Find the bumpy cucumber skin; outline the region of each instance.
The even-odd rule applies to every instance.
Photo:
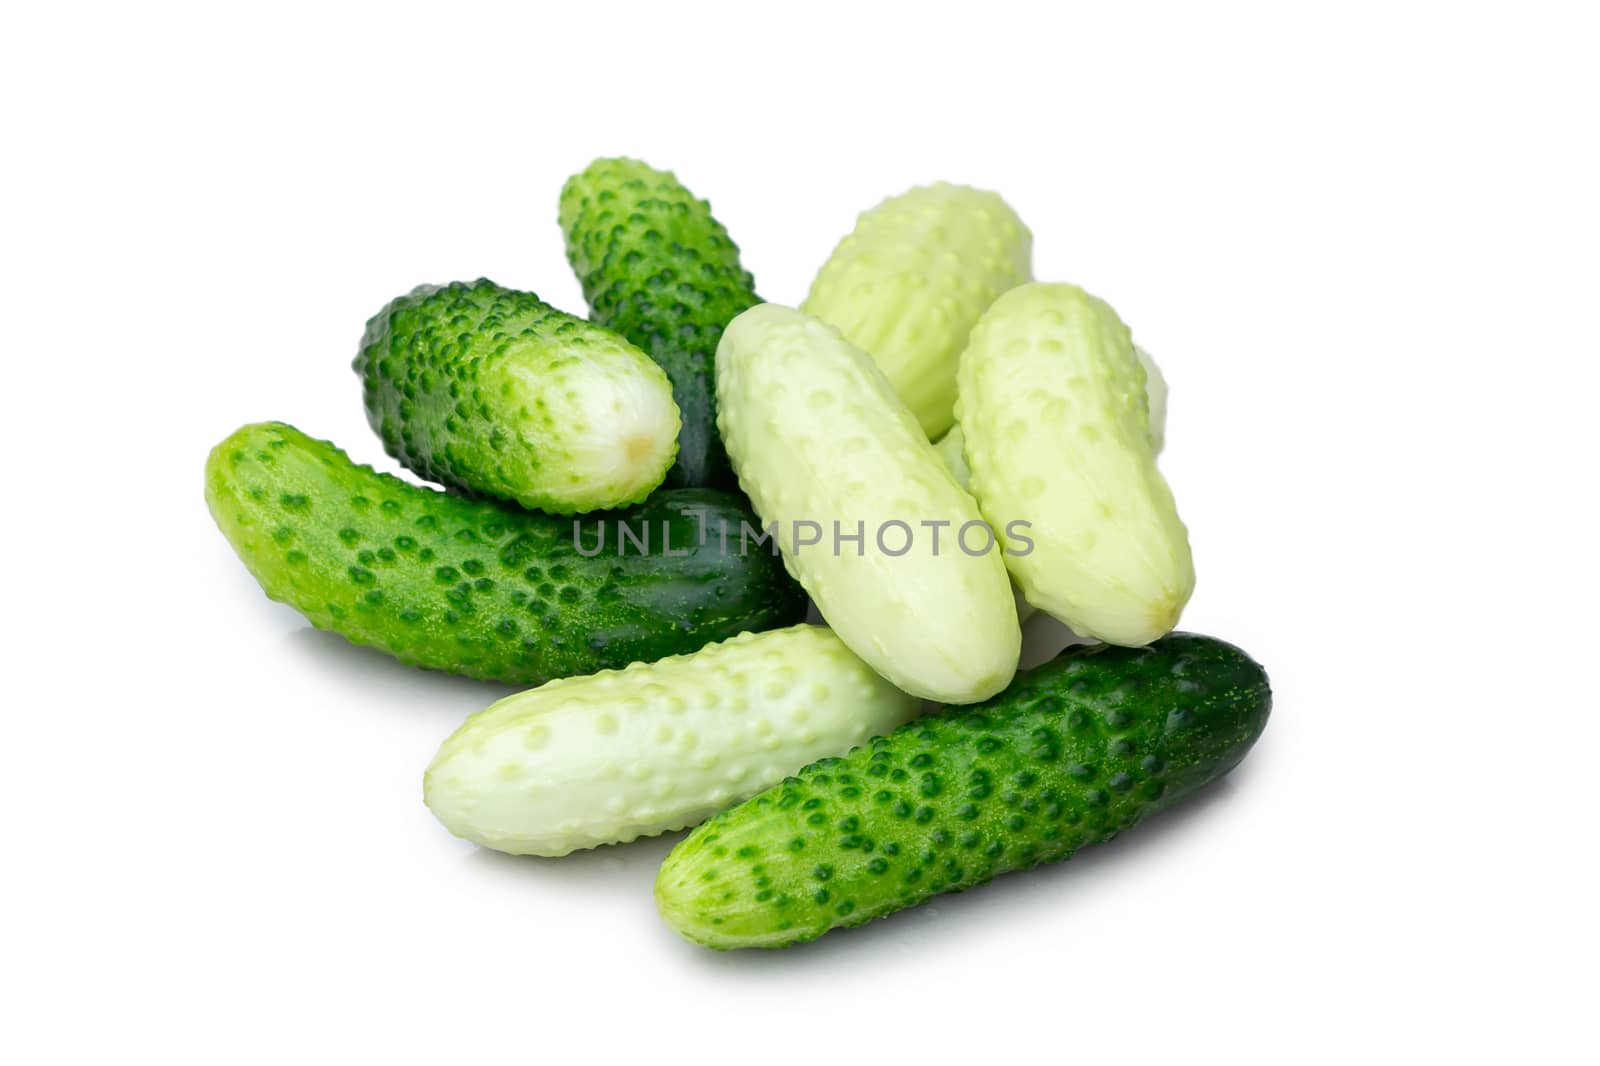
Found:
[[[815,759],[844,752],[911,719],[921,705],[872,672],[826,628],[803,625],[756,634],[746,633],[687,655],[556,681],[502,700],[472,717],[444,743],[424,779],[426,804],[452,833],[486,847],[510,853],[560,856],[573,850],[627,841],[693,825],[779,780]]]
[[[1033,549],[1005,555],[1005,563],[1029,602],[1084,636],[1130,646],[1146,644],[1172,629],[1194,588],[1194,570],[1187,534],[1168,486],[1156,464],[1147,406],[1145,372],[1134,353],[1129,331],[1108,305],[1073,285],[1032,283],[1012,290],[994,303],[979,322],[962,357],[957,412],[974,493],[987,520],[1004,536],[1012,521],[1026,521]]]
[[[800,309],[838,327],[846,338],[872,355],[931,440],[942,436],[953,422],[958,361],[972,327],[989,304],[1007,290],[1030,279],[1032,239],[1029,229],[998,194],[963,186],[939,183],[890,197],[861,216],[818,273]]]
[[[645,354],[614,333],[549,306],[533,294],[506,289],[484,278],[475,282],[421,287],[395,300],[369,320],[354,367],[363,380],[367,417],[389,454],[426,479],[556,514],[571,514],[639,502],[661,482],[675,455],[678,416],[665,375]]]
[[[695,198],[671,172],[657,170],[635,159],[598,159],[566,182],[561,193],[559,215],[569,260],[580,281],[592,320],[617,331],[652,357],[667,372],[681,416],[677,457],[665,480],[666,487],[705,486],[732,488],[737,484],[717,432],[713,361],[724,328],[736,315],[759,302],[751,274],[741,266],[738,249],[705,201]]]
[[[1272,698],[1263,670],[1239,649],[1211,638],[1175,633],[1143,649],[1079,645],[1018,678],[1007,692],[984,704],[926,716],[841,758],[825,759],[697,828],[667,856],[656,882],[657,905],[666,921],[684,937],[711,948],[782,947],[919,904],[938,893],[965,890],[1003,873],[1068,858],[1080,848],[1106,840],[1224,774],[1242,759],[1265,726]]]
[[[1164,377],[1151,356],[1136,345],[1134,351],[1147,375],[1147,394],[1150,424],[1149,435],[1153,451],[1158,454],[1163,444],[1167,388]],[[958,423],[936,442],[935,449],[960,486],[970,492],[971,472],[964,454],[965,440]],[[1035,612],[1035,608],[1027,602],[1020,589],[1013,589],[1019,620],[1025,623]]]
[[[764,303],[731,322],[717,351],[721,431],[746,493],[765,522],[776,523],[785,564],[811,595],[828,624],[853,651],[905,692],[946,703],[972,703],[1002,690],[1014,674],[1020,651],[1020,632],[1003,561],[997,546],[974,556],[958,548],[958,533],[967,523],[980,523],[967,540],[976,549],[986,544],[977,505],[952,476],[871,357],[845,340],[834,327],[790,308]],[[878,533],[894,520],[908,525],[912,543],[905,555],[890,555],[877,544]],[[805,550],[794,550],[796,523],[818,522],[824,540]],[[832,525],[847,535],[864,534],[861,546],[843,543],[835,554]],[[945,522],[938,555],[926,522]],[[890,527],[885,544],[894,551],[908,538]]]
[[[1148,435],[1153,453],[1159,455],[1163,447],[1168,386],[1160,368],[1149,353],[1135,344],[1134,353],[1146,375],[1146,395],[1149,426]],[[935,449],[960,486],[970,491],[971,471],[964,454],[965,438],[958,423],[935,442]]]
[[[206,499],[217,524],[270,598],[291,605],[313,623],[414,665],[510,683],[527,684],[687,652],[738,633],[792,624],[803,617],[806,598],[766,553],[724,556],[715,537],[699,546],[702,512],[713,531],[719,521],[756,521],[739,498],[710,490],[667,491],[630,510],[576,519],[550,516],[424,489],[352,463],[342,451],[279,422],[244,426],[215,447],[206,464]],[[619,517],[639,536],[647,523],[654,553],[615,553]],[[606,528],[605,550],[590,559],[574,547],[574,522],[579,522],[586,552],[597,546],[600,521]],[[660,554],[662,522],[669,523],[672,551],[690,550],[685,558]]]

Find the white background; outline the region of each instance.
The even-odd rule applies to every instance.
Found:
[[[4,121],[4,607],[1,1057],[10,1062],[465,1062],[626,1060],[995,1061],[1596,1061],[1596,402],[1600,273],[1597,29],[1585,5],[1022,5],[964,5],[382,5],[12,6],[0,34]],[[1208,795],[1097,852],[784,953],[716,955],[677,940],[655,917],[649,886],[670,839],[551,860],[510,860],[452,839],[420,803],[420,774],[441,738],[506,689],[408,669],[310,628],[262,595],[209,521],[200,487],[206,450],[242,422],[280,418],[390,468],[364,422],[351,361],[365,317],[414,284],[486,276],[580,310],[554,218],[560,182],[598,154],[633,154],[673,170],[716,206],[768,299],[793,303],[858,211],[912,184],[944,178],[999,189],[1034,229],[1038,277],[1080,282],[1111,301],[1164,366],[1173,388],[1165,467],[1191,531],[1201,581],[1183,626],[1242,644],[1272,672],[1278,703],[1266,736],[1242,768]]]

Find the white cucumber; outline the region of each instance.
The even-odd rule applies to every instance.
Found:
[[[801,625],[757,634],[746,633],[688,654],[579,677],[559,679],[504,699],[468,719],[441,747],[424,778],[425,802],[454,835],[508,853],[552,856],[692,826],[822,757],[838,755],[911,719],[920,704],[875,674],[826,628]]]
[[[1194,575],[1188,538],[1168,485],[1157,468],[1144,371],[1127,328],[1108,305],[1073,285],[1032,283],[1017,288],[998,299],[981,318],[961,359],[958,414],[973,491],[987,520],[1005,537],[1009,523],[1024,521],[1031,551],[1008,550],[1004,560],[1028,601],[1082,635],[1129,647],[1146,644],[1172,629],[1193,589]]]
[[[1001,553],[971,496],[959,486],[873,360],[829,325],[791,308],[765,303],[742,313],[727,328],[717,350],[716,373],[720,432],[739,479],[762,521],[775,530],[789,572],[802,584],[838,637],[873,668],[908,693],[946,703],[975,703],[1003,689],[1015,673],[1021,637]]]
[[[872,355],[931,440],[939,438],[953,423],[958,358],[978,317],[997,296],[1031,277],[1031,232],[997,193],[939,182],[892,197],[860,215],[854,230],[841,241],[819,272],[801,309],[839,328],[846,338]]]

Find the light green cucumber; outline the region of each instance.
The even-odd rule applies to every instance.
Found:
[[[1134,352],[1128,329],[1107,304],[1072,285],[1033,283],[1016,288],[996,301],[980,320],[962,357],[957,411],[973,491],[986,518],[1007,542],[1014,523],[1024,523],[1031,551],[1006,553],[1005,562],[1029,603],[1061,621],[1079,635],[1131,646],[1146,644],[1173,628],[1193,590],[1194,573],[1188,538],[1167,483],[1157,468],[1146,395],[1146,374]]]
[[[770,554],[722,550],[720,530],[758,521],[738,495],[705,489],[665,491],[630,509],[565,519],[418,487],[352,462],[342,451],[279,422],[244,426],[217,445],[205,466],[205,499],[221,531],[270,598],[289,604],[317,626],[419,666],[512,683],[532,683],[686,652],[742,632],[791,625],[805,615],[805,596]]]
[[[927,715],[840,758],[825,759],[699,826],[668,855],[654,886],[659,910],[670,926],[692,941],[714,948],[782,947],[916,905],[940,893],[965,890],[1005,873],[1067,858],[1081,848],[1105,841],[1222,776],[1243,758],[1265,727],[1272,701],[1267,677],[1258,664],[1234,646],[1206,637],[1177,633],[1143,649],[1078,645],[1019,677],[1006,692],[980,705]]]
[[[367,418],[390,454],[426,479],[556,514],[578,513],[638,502],[661,483],[675,455],[679,416],[666,375],[647,355],[615,333],[549,306],[531,293],[508,290],[482,278],[476,282],[422,287],[392,302],[370,320],[354,367],[362,377]]]
[[[839,328],[846,338],[872,355],[931,440],[939,438],[953,423],[958,358],[978,317],[998,295],[1030,279],[1032,237],[1026,226],[998,194],[963,186],[937,182],[890,198],[864,213],[821,268],[801,309]]]
[[[1149,437],[1153,453],[1159,455],[1163,447],[1168,387],[1163,374],[1151,355],[1135,344],[1134,353],[1146,373],[1146,396],[1149,424]],[[953,425],[935,444],[936,451],[961,486],[970,490],[971,471],[964,454],[965,440],[959,425]]]
[[[763,522],[771,524],[787,565],[845,645],[905,692],[946,703],[974,702],[1002,689],[1016,670],[1020,633],[1004,564],[974,501],[955,481],[914,419],[871,358],[822,321],[790,308],[766,303],[743,313],[730,324],[718,348],[716,367],[721,433],[740,480]]]
[[[1167,386],[1159,368],[1147,352],[1135,345],[1135,353],[1147,374],[1147,397],[1150,416],[1150,438],[1153,450],[1159,454],[1163,440]],[[959,484],[970,491],[971,472],[964,454],[965,441],[959,425],[954,425],[935,445],[935,449]],[[1014,597],[1020,621],[1025,622],[1035,613],[1035,608],[1027,602],[1020,589],[1014,589]]]
[[[672,174],[631,158],[598,159],[566,182],[560,195],[560,220],[569,260],[582,285],[592,320],[617,331],[652,357],[668,373],[681,417],[677,456],[664,484],[668,487],[735,487],[735,480],[717,433],[713,365],[716,346],[725,326],[736,315],[759,302],[750,273],[742,267],[738,249],[705,200],[699,199]]]
[[[840,754],[911,719],[920,704],[874,673],[826,628],[802,625],[758,634],[744,634],[687,655],[561,680],[504,699],[471,718],[443,744],[424,778],[425,803],[452,833],[488,848],[518,854],[551,856],[687,827],[779,780],[815,759]]]

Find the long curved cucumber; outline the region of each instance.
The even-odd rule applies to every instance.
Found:
[[[841,758],[826,759],[700,826],[668,855],[656,880],[656,898],[664,920],[689,940],[714,948],[783,947],[983,883],[997,875],[1067,858],[1081,848],[1104,841],[1221,776],[1241,760],[1264,728],[1272,703],[1267,677],[1258,665],[1236,647],[1205,637],[1177,633],[1140,650],[1103,645],[1077,646],[1018,678],[1005,693],[981,705],[925,716]]]
[[[1012,522],[1027,521],[1031,552],[1006,554],[1006,563],[1028,601],[1082,635],[1124,645],[1145,645],[1173,628],[1193,590],[1194,570],[1187,535],[1168,486],[1156,464],[1145,390],[1146,376],[1134,352],[1128,329],[1108,305],[1073,285],[1034,283],[1017,288],[998,299],[980,320],[962,357],[957,413],[972,474],[971,487],[986,518],[1004,535]]]
[[[853,231],[840,242],[818,273],[800,309],[838,327],[846,338],[872,355],[931,440],[938,438],[952,425],[958,361],[973,326],[987,306],[1003,292],[1031,278],[1031,233],[998,193],[940,182],[891,197],[860,215]]]
[[[598,159],[566,182],[561,192],[559,215],[568,257],[580,281],[592,320],[617,331],[665,368],[682,418],[676,461],[666,477],[666,487],[699,486],[733,488],[736,483],[717,432],[713,365],[716,346],[726,325],[736,315],[759,302],[750,273],[742,267],[738,249],[705,200],[698,199],[671,174],[630,158]]]
[[[611,331],[555,309],[530,293],[508,290],[482,278],[475,282],[421,287],[389,304],[369,321],[354,366],[363,379],[367,418],[390,454],[426,479],[559,515],[637,503],[661,482],[674,457],[679,417],[666,376],[645,354]]]
[[[720,550],[718,526],[757,521],[738,497],[710,490],[667,491],[628,511],[563,519],[417,487],[353,462],[339,449],[280,423],[246,425],[216,446],[206,464],[206,500],[220,529],[269,597],[292,606],[316,625],[415,665],[522,685],[682,653],[742,632],[792,624],[804,616],[805,597],[776,560],[761,551],[741,556]]]
[[[802,625],[758,634],[744,634],[688,654],[585,676],[562,679],[501,700],[469,720],[444,742],[424,779],[425,802],[452,833],[486,847],[512,853],[551,856],[690,826],[777,781],[815,759],[844,752],[911,719],[920,704],[875,674],[825,628]]]
[[[904,691],[946,703],[971,703],[1000,691],[1015,673],[1021,638],[1004,564],[972,498],[957,484],[873,360],[827,324],[793,309],[765,303],[738,316],[726,330],[716,355],[721,432],[742,484],[763,521],[773,524],[788,569],[803,584],[829,624],[850,649]]]

